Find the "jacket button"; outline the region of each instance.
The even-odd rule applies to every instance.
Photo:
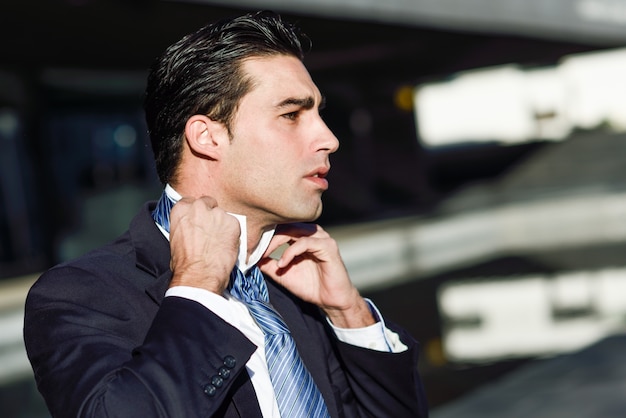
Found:
[[[227,367],[223,366],[219,368],[218,375],[220,376],[224,379],[228,379],[230,377],[231,371]]]
[[[217,391],[217,387],[212,384],[208,384],[204,386],[204,393],[207,395],[211,397],[215,395]]]
[[[216,386],[214,387],[218,388],[222,386],[224,381],[222,377],[216,375],[211,378],[211,385]]]
[[[233,356],[227,355],[229,356],[224,357],[223,362],[224,365],[229,369],[231,369],[235,367],[236,365],[236,360]]]

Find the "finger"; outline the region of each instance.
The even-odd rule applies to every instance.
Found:
[[[277,283],[282,286],[286,285],[284,273],[284,270],[278,267],[276,260],[270,258],[266,258],[261,261],[257,264],[260,269],[262,273],[270,277]]]
[[[267,257],[261,259],[257,264],[257,265],[263,273],[268,275],[271,277],[275,278],[279,275],[277,273],[279,269],[277,264],[277,260]]]
[[[293,238],[287,235],[275,234],[272,238],[266,250],[263,255],[263,257],[268,257],[276,250],[283,245],[292,242]]]
[[[327,238],[331,236],[318,225],[309,223],[293,223],[291,224],[284,224],[277,226],[276,230],[268,248],[264,254],[264,256],[268,256],[281,246],[285,244],[292,244],[296,241],[304,237]]]
[[[186,208],[188,210],[193,208],[197,204],[203,204],[206,208],[211,209],[217,207],[217,201],[213,198],[209,196],[203,196],[197,199],[190,197],[182,197],[173,207],[171,211],[173,213],[184,212]]]
[[[292,243],[283,253],[277,261],[277,268],[284,268],[291,263],[298,257],[306,254],[311,255],[320,260],[323,260],[324,249],[322,241],[321,239],[308,237],[306,238],[302,238]]]
[[[217,204],[217,200],[210,196],[201,196],[198,200],[202,201],[205,205],[212,209],[218,206]]]

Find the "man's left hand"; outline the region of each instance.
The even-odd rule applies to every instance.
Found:
[[[258,264],[262,271],[299,298],[319,306],[328,316],[335,326],[342,328],[358,328],[372,325],[375,321],[366,302],[352,283],[339,252],[337,242],[318,225],[296,223],[279,226],[264,256]],[[283,244],[289,244],[278,260],[270,258],[270,254]]]

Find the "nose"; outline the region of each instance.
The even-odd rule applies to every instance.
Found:
[[[330,154],[335,152],[339,147],[339,141],[334,134],[326,124],[319,116],[319,131],[317,135],[316,147],[318,151],[324,151]]]

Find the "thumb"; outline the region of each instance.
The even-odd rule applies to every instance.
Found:
[[[262,273],[266,274],[273,278],[277,278],[279,268],[276,260],[270,257],[263,257],[257,264]]]

